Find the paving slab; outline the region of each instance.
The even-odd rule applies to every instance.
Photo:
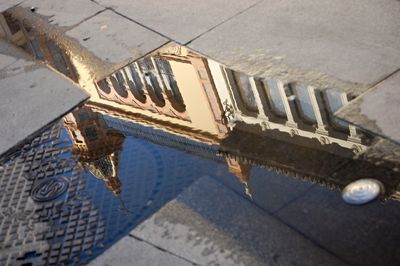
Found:
[[[245,10],[260,0],[244,0],[240,1],[218,0],[207,1],[185,0],[165,0],[157,1],[135,0],[128,1],[122,0],[95,0],[100,4],[106,7],[112,8],[135,21],[144,25],[168,37],[173,40],[183,44],[204,33],[228,19]]]
[[[296,232],[253,205],[246,200],[209,177],[203,177],[194,183],[177,198],[169,203],[147,220],[132,231],[132,235],[160,247],[200,265],[318,265],[342,265],[341,261],[318,247]]]
[[[64,49],[79,67],[86,68],[90,76],[99,81],[122,67],[157,49],[169,41],[160,35],[118,14],[111,10],[104,10],[104,8],[90,1],[78,0],[83,1],[81,7],[77,1],[69,0],[65,3],[49,1],[48,5],[44,2],[29,0],[38,5],[37,12],[31,12],[27,4],[23,7],[20,6],[9,9],[10,14],[17,19],[21,21],[33,28],[39,33],[54,41],[63,51]],[[78,15],[73,17],[74,10],[78,10],[81,8],[83,12],[77,11]],[[68,1],[72,1],[70,5]]]
[[[183,259],[173,255],[147,243],[136,239],[127,235],[119,241],[104,253],[88,264],[91,266],[111,266],[115,265],[122,266],[146,266],[150,265],[155,266],[189,266],[193,264]]]
[[[29,60],[29,57],[20,57],[23,53],[4,41],[0,40],[0,58],[9,57],[15,57],[16,61],[6,66],[0,70],[0,90],[1,94],[0,101],[1,124],[0,131],[0,155],[4,153],[16,145],[21,143],[27,138],[51,122],[60,117],[87,99],[89,97],[70,81],[64,78],[48,69],[43,65]]]
[[[46,17],[52,25],[56,25],[60,27],[70,27],[74,26],[78,24],[84,20],[94,15],[104,9],[103,7],[91,1],[87,0],[27,0],[18,6],[28,8],[35,7],[35,14],[37,14]]]
[[[396,172],[400,170],[400,145],[392,141],[385,138],[376,137],[375,143],[367,149],[364,153],[359,156],[366,160],[383,165],[388,168]]]
[[[376,202],[362,206],[353,206],[345,204],[342,200],[340,193],[323,188],[315,186],[303,197],[295,201],[277,213],[277,216],[284,222],[292,226],[318,243],[322,246],[336,254],[351,265],[398,265],[400,261],[400,246],[397,244],[400,237],[400,229],[393,225],[397,224],[400,218],[400,203],[392,201],[383,202]]]
[[[85,48],[106,64],[115,64],[124,65],[137,59],[158,48],[169,41],[161,36],[109,10],[107,10],[85,21],[76,27],[66,32],[66,36],[73,38],[79,42],[81,46]]]
[[[18,59],[12,56],[7,55],[3,54],[0,54],[0,70],[16,62]]]
[[[0,3],[0,12],[2,12],[6,10],[7,10],[7,9],[19,4],[20,3],[24,1],[25,0],[2,0]]]
[[[233,175],[226,175],[225,171],[221,171],[221,174],[216,173],[218,181],[224,185],[236,191],[240,195],[247,198],[252,201],[261,208],[266,211],[272,213],[283,207],[290,202],[301,196],[314,185],[310,183],[301,181],[292,177],[279,174],[271,170],[265,169],[258,167],[252,167],[251,172],[251,177],[247,184],[252,196],[251,200],[245,192],[245,185],[239,182],[238,178]],[[221,166],[221,168],[225,168],[225,166]]]
[[[400,67],[400,2],[395,0],[376,1],[372,0],[339,1],[322,0],[317,2],[309,0],[281,1],[265,0],[193,41],[189,47],[227,65],[236,70],[240,70],[252,75],[267,77],[276,77],[288,82],[295,81],[316,86],[356,90],[358,87],[362,92]]]
[[[389,77],[367,92],[349,103],[350,104],[340,109],[335,115],[340,118],[375,134],[385,137],[398,143],[400,143],[400,112],[399,108],[400,102],[400,96],[399,92],[400,88],[400,71],[397,71],[396,73]]]

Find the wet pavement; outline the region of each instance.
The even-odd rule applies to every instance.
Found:
[[[400,231],[397,226],[400,217],[399,188],[400,177],[398,155],[389,153],[396,144],[384,145],[385,140],[338,119],[333,114],[353,98],[346,91],[333,87],[314,87],[308,84],[294,83],[286,84],[282,80],[254,77],[231,69],[184,47],[171,43],[103,78],[97,79],[87,73],[84,63],[64,54],[53,41],[44,38],[38,43],[35,29],[27,28],[32,43],[25,50],[55,68],[58,72],[76,83],[91,96],[87,103],[44,129],[34,138],[0,159],[0,265],[45,265],[80,264],[106,265],[118,260],[120,264],[151,265],[322,265],[396,265],[400,262],[398,242]],[[341,190],[348,184],[362,178],[375,178],[384,186],[377,200],[364,206],[349,206],[341,200]]]

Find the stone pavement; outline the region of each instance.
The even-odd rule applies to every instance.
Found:
[[[400,132],[398,126],[400,122],[399,108],[400,98],[399,90],[400,86],[400,71],[397,71],[396,73],[379,83],[373,88],[353,101],[350,105],[343,107],[336,115],[339,117],[375,134],[389,139],[399,144],[400,142]]]
[[[370,265],[395,265],[400,259],[400,252],[396,242],[400,235],[400,230],[392,226],[400,217],[398,202],[374,203],[361,208],[345,205],[337,192],[314,186],[304,191],[295,189],[301,182],[292,180],[288,177],[273,175],[267,176],[256,173],[253,177],[263,195],[253,201],[249,200],[241,190],[239,183],[232,182],[234,178],[224,180],[205,177],[199,179],[174,200],[170,202],[148,219],[131,231],[130,235],[123,238],[113,247],[91,262],[90,265],[110,265],[110,262],[121,262],[121,265],[148,265],[143,253],[155,254],[151,259],[153,265],[175,265],[167,262],[172,261],[178,265],[187,265],[187,261],[195,265]],[[284,197],[292,197],[285,203],[277,203],[272,209],[267,200],[273,200],[277,194],[263,192],[270,184],[275,192]],[[284,186],[273,185],[280,181]],[[133,258],[134,262],[130,262],[128,258]]]
[[[128,1],[124,0],[28,0],[22,1],[15,0],[0,4],[1,11],[14,5],[19,5],[7,11],[15,17],[21,19],[54,40],[91,71],[94,78],[98,80],[112,73],[117,69],[148,54],[169,41],[173,41],[187,46],[235,70],[243,71],[248,74],[268,78],[278,78],[287,84],[298,83],[323,88],[339,88],[347,91],[351,97],[356,97],[392,75],[400,69],[400,17],[400,2],[395,0],[357,0],[350,2],[344,0],[332,1],[327,0],[315,1],[298,1],[247,0],[235,2],[224,0],[200,1],[166,0],[151,2],[143,0]],[[398,101],[393,99],[394,105],[387,105],[385,100],[362,109],[367,114],[357,119],[358,111],[357,104],[339,113],[340,117],[375,133],[397,140],[395,125],[388,132],[386,124],[391,126],[396,119],[398,111],[394,109]],[[373,121],[382,119],[382,112],[391,114],[378,123]],[[374,92],[374,98],[387,93]],[[387,90],[394,91],[397,85],[391,85]],[[383,90],[381,84],[374,91]],[[29,9],[34,6],[34,13]]]
[[[119,63],[135,59],[157,48],[167,41],[174,41],[198,51],[236,70],[240,70],[253,75],[281,78],[287,82],[302,82],[309,85],[347,89],[354,89],[356,95],[382,80],[400,68],[400,37],[398,29],[400,25],[400,3],[395,0],[373,1],[375,0],[337,1],[295,1],[247,0],[233,3],[225,0],[199,1],[166,0],[154,2],[139,0],[132,1],[118,0],[77,0],[57,1],[27,0],[18,6],[23,8],[36,7],[35,14],[41,15],[43,21],[62,29],[66,34],[105,62]]]
[[[194,183],[177,198],[169,203],[150,218],[136,228],[116,245],[124,246],[122,250],[110,249],[93,261],[90,265],[107,265],[107,261],[114,261],[125,254],[135,259],[140,258],[135,265],[148,265],[145,257],[141,263],[140,257],[134,256],[142,249],[135,247],[140,243],[146,244],[148,252],[152,253],[156,250],[164,250],[157,257],[153,257],[155,264],[162,263],[163,257],[184,259],[195,265],[287,265],[295,264],[306,265],[306,261],[316,265],[342,265],[343,262],[314,244],[295,231],[251,204],[230,190],[208,177],[203,177]],[[174,265],[165,263],[162,265]]]
[[[52,37],[91,69],[94,77],[100,79],[126,64],[140,58],[170,41],[181,43],[235,70],[240,70],[252,75],[280,79],[287,84],[298,83],[325,88],[340,88],[360,98],[338,113],[340,117],[371,131],[398,141],[397,127],[398,113],[396,91],[398,85],[396,73],[400,68],[400,2],[395,0],[313,1],[288,1],[256,0],[234,1],[221,0],[203,1],[166,0],[149,2],[144,0],[126,1],[96,0],[29,0],[8,11]],[[116,261],[132,264],[132,257],[137,265],[145,265],[149,258],[142,256],[145,251],[153,255],[154,263],[163,262],[172,265],[203,264],[218,262],[222,264],[299,264],[304,265],[335,264],[382,265],[400,261],[398,243],[400,232],[393,224],[397,224],[400,216],[397,203],[373,204],[361,209],[344,205],[337,194],[318,187],[302,187],[289,196],[290,190],[278,182],[272,193],[255,200],[252,204],[234,189],[235,183],[228,188],[209,178],[202,178],[177,199],[171,202],[106,253],[93,261],[92,265],[106,265]],[[4,151],[85,99],[84,95],[65,79],[55,77],[47,70],[2,54],[0,64],[8,77],[0,83],[2,94],[0,101],[2,130],[1,134]],[[17,72],[28,67],[33,67],[35,75],[45,73],[49,83],[39,80],[41,85],[58,84],[46,90],[32,86],[34,76]],[[10,1],[0,4],[0,12],[22,1]],[[268,205],[270,195],[280,206]],[[12,84],[19,75],[17,90]],[[15,64],[20,68],[10,69],[9,64]],[[184,220],[176,225],[171,224],[179,219]],[[49,109],[44,112],[40,107],[45,105]],[[36,7],[35,12],[30,12],[30,7]],[[67,98],[69,105],[63,105]]]
[[[29,137],[40,130],[45,126],[59,118],[81,103],[85,101],[88,97],[85,93],[77,88],[73,83],[50,70],[43,64],[33,62],[27,54],[4,41],[0,40],[0,90],[1,94],[0,101],[1,125],[0,130],[0,155],[8,151],[16,145],[21,144]]]

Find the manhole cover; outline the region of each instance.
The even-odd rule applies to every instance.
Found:
[[[56,178],[47,179],[41,182],[37,185],[36,185],[32,191],[31,196],[34,201],[39,202],[43,202],[50,201],[60,196],[65,193],[65,192],[68,188],[68,179],[64,177],[54,177]]]

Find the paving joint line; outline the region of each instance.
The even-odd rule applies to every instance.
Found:
[[[285,208],[289,206],[293,203],[299,199],[303,198],[309,191],[315,187],[315,184],[312,184],[311,186],[297,196],[285,203],[281,207],[276,210],[272,211],[271,214],[275,216],[279,212]]]
[[[255,202],[239,193],[235,190],[227,186],[223,183],[217,178],[216,177],[208,176],[210,177],[221,185],[240,197],[244,199],[258,209],[266,213],[277,221],[286,226],[292,230],[297,233],[305,239],[309,241],[317,247],[319,248],[340,261],[345,264],[350,265],[351,265],[351,263],[342,258],[338,255],[312,238],[308,236],[304,233],[295,227],[289,224],[273,213],[255,203]]]
[[[228,18],[214,26],[202,33],[192,39],[184,44],[182,45],[186,46],[190,44],[195,40],[201,37],[211,31],[223,24],[224,24],[234,18],[246,12],[250,9],[254,7],[264,1],[265,0],[261,0],[259,1],[258,1],[244,9],[240,11]]]
[[[144,24],[137,21],[123,14],[122,14],[114,9],[115,8],[104,6],[100,4],[94,0],[90,0],[90,1],[95,3],[104,8],[107,10],[109,10],[122,17],[131,21],[148,30],[152,31],[152,32],[157,34],[165,38],[170,41],[172,41],[178,43],[180,43],[167,36],[166,35],[159,32],[153,29],[148,26],[144,25]]]
[[[370,88],[370,89],[377,86],[378,85],[388,79],[400,72],[400,68],[397,69],[389,74],[385,76],[385,77],[373,84]],[[370,90],[368,90],[364,93],[366,93]]]
[[[141,242],[143,242],[163,252],[165,252],[169,254],[185,261],[193,265],[199,266],[201,264],[198,264],[185,258],[166,249],[152,243],[142,238],[136,236],[130,233],[127,235],[132,238]]]
[[[63,34],[67,35],[65,33],[70,30],[77,27],[78,26],[94,17],[106,11],[107,9],[102,6],[98,5],[101,7],[102,7],[103,9],[97,12],[92,15],[91,15],[86,18],[85,18],[77,23],[69,27],[68,28]]]

